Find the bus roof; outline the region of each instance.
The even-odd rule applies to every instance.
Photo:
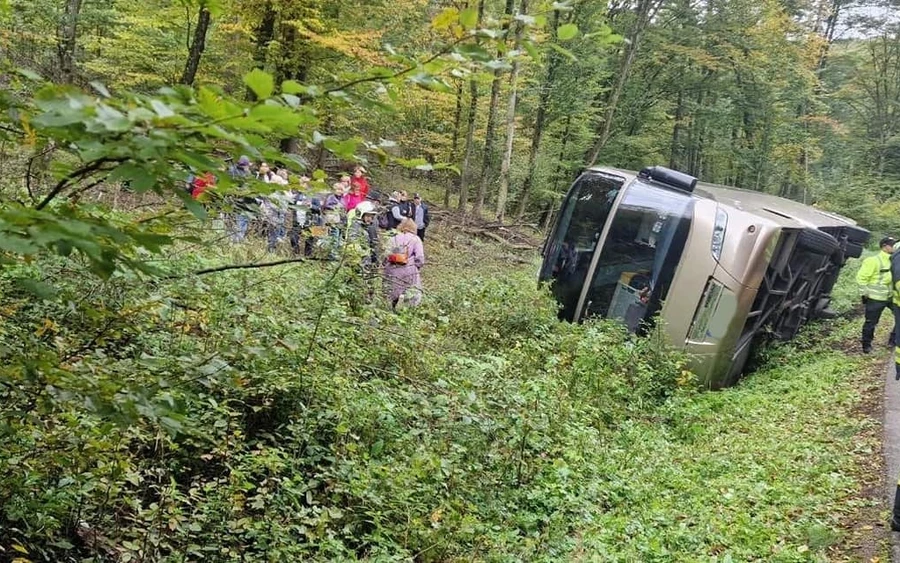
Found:
[[[814,228],[855,226],[857,223],[852,219],[795,201],[770,194],[703,182],[698,182],[693,194],[697,197],[710,199],[722,205],[757,215],[766,220],[788,228],[797,228],[810,227]],[[606,167],[593,167],[588,170],[622,177],[627,183],[638,177],[638,172]]]

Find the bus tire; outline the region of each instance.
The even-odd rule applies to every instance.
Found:
[[[805,228],[800,233],[797,242],[797,248],[803,249],[816,254],[830,256],[840,249],[840,244],[834,237],[822,231],[812,228]]]
[[[846,236],[849,243],[855,243],[861,246],[865,244],[870,239],[870,232],[867,230],[859,227],[849,226],[844,229],[844,236]]]
[[[858,258],[862,255],[863,249],[863,244],[859,243],[848,242],[845,249],[845,256],[851,258]]]

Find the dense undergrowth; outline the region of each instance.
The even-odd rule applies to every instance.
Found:
[[[555,321],[553,299],[535,287],[533,267],[494,259],[491,247],[450,249],[431,243],[426,306],[395,315],[366,302],[364,283],[350,266],[315,262],[197,276],[186,275],[247,250],[172,252],[166,265],[174,277],[156,281],[125,272],[100,282],[73,260],[43,261],[4,270],[0,292],[0,544],[7,555],[38,561],[296,561],[302,560],[531,561],[816,560],[836,541],[841,499],[852,493],[853,437],[864,424],[850,414],[858,398],[853,359],[820,345],[770,351],[772,366],[731,391],[699,393],[682,360],[651,339],[632,339],[607,322],[575,326]],[[55,282],[58,295],[38,301],[10,280],[23,275]]]

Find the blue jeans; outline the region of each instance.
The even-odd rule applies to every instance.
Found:
[[[286,233],[285,225],[270,225],[268,229],[268,249],[271,253],[276,248],[278,241],[284,237]]]
[[[274,216],[269,219],[267,227],[268,243],[268,249],[270,252],[275,249],[280,239],[283,239],[286,233],[285,222],[285,215],[284,211],[274,212]]]
[[[249,225],[249,217],[243,214],[239,213],[233,216],[233,222],[231,234],[231,240],[236,243],[243,241],[246,237]]]

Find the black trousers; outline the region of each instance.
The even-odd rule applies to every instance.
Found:
[[[891,529],[894,531],[900,531],[900,482],[898,482],[896,489],[892,513]]]
[[[425,239],[425,229],[423,228],[417,230],[417,234],[422,241],[426,240]]]
[[[879,321],[884,310],[890,306],[890,301],[881,301],[869,299],[865,305],[865,319],[862,330],[862,337],[861,339],[863,347],[871,345],[874,337],[875,328]]]
[[[893,314],[894,318],[894,327],[890,339],[890,344],[896,346],[900,340],[897,335],[900,335],[900,306],[892,305]]]

